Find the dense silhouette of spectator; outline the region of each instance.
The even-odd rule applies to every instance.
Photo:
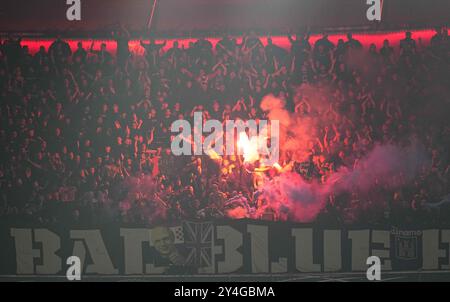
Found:
[[[177,119],[191,119],[194,111],[202,111],[205,118],[226,119],[267,118],[258,106],[265,95],[271,94],[286,101],[291,112],[299,116],[322,116],[323,124],[319,126],[310,145],[308,158],[303,162],[292,163],[292,170],[309,181],[321,181],[342,166],[351,167],[377,143],[398,142],[417,136],[424,143],[432,159],[432,169],[417,176],[416,180],[395,190],[380,187],[369,194],[360,195],[357,191],[330,197],[330,201],[319,216],[319,220],[363,222],[391,221],[398,222],[448,222],[445,204],[437,210],[429,210],[427,203],[437,202],[449,193],[449,123],[442,115],[449,107],[449,39],[445,29],[439,29],[428,47],[419,48],[409,32],[400,43],[398,53],[386,39],[380,51],[373,45],[367,50],[350,34],[336,45],[329,41],[326,34],[311,47],[308,34],[289,37],[292,44],[290,53],[269,40],[265,47],[254,33],[246,34],[241,45],[227,35],[214,47],[206,38],[181,49],[176,41],[170,49],[163,51],[165,44],[143,43],[145,54],[142,58],[128,51],[129,34],[123,27],[116,35],[117,55],[109,53],[104,44],[83,49],[81,42],[74,51],[58,36],[47,51],[42,47],[32,56],[19,40],[11,37],[1,43],[0,52],[0,216],[44,222],[67,221],[82,223],[109,221],[152,223],[156,217],[171,220],[187,218],[223,217],[228,205],[239,202],[246,207],[258,207],[259,201],[252,179],[244,175],[243,161],[236,157],[225,157],[219,162],[206,156],[174,157],[169,149],[171,139],[170,124]],[[318,110],[308,98],[296,95],[296,87],[307,84],[317,89],[328,88],[333,104],[326,110]],[[382,199],[386,206],[376,210],[370,205]],[[291,161],[288,154],[281,154],[281,161],[287,165]]]

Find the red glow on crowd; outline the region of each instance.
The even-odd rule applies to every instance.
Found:
[[[358,40],[366,47],[373,43],[378,47],[381,47],[384,40],[388,39],[394,47],[400,40],[404,38],[404,32],[380,33],[375,33],[353,34],[354,38]],[[30,52],[33,54],[38,51],[40,46],[44,46],[47,51],[54,39],[22,39],[22,46],[28,46]],[[420,40],[424,44],[428,44],[431,38],[436,33],[432,30],[417,30],[412,32],[413,38],[417,40],[420,46]],[[166,39],[167,43],[164,48],[164,51],[172,47],[174,42],[178,41],[180,47],[188,48],[190,42],[194,42],[198,39],[190,38],[188,39]],[[286,49],[290,48],[290,43],[287,36],[273,36],[272,39],[273,43]],[[115,52],[116,46],[116,42],[113,40],[95,40],[94,49],[98,49],[102,43],[105,43],[108,51]],[[143,54],[144,50],[140,45],[139,40],[131,40],[129,43],[130,50],[135,54]],[[67,41],[72,49],[76,49],[77,43],[82,42],[84,48],[89,48],[93,40],[82,40],[70,40]],[[346,34],[331,34],[328,39],[335,44],[341,39],[346,40]],[[322,36],[319,34],[315,34],[310,37],[310,43],[313,44]],[[221,38],[208,38],[214,47]],[[267,37],[261,37],[261,40],[264,45],[267,45]],[[240,43],[242,39],[241,37],[237,38],[237,42]],[[156,40],[157,44],[162,42],[165,40]],[[146,38],[144,42],[148,41]]]

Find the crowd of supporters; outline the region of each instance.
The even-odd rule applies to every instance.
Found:
[[[424,144],[431,160],[430,169],[424,169],[409,183],[394,189],[379,187],[364,195],[355,190],[329,199],[317,219],[324,221],[371,223],[380,221],[411,222],[427,221],[434,223],[448,220],[448,205],[445,199],[450,192],[449,66],[450,42],[445,28],[436,31],[429,44],[423,45],[408,33],[394,48],[387,39],[379,50],[374,44],[366,48],[350,34],[335,45],[324,35],[311,46],[308,33],[290,37],[290,51],[278,46],[269,39],[265,46],[253,32],[245,35],[240,43],[233,37],[225,36],[214,47],[209,40],[201,38],[187,47],[180,47],[176,41],[171,48],[163,43],[141,42],[146,54],[141,56],[129,52],[127,32],[123,30],[116,33],[117,53],[108,53],[105,45],[71,49],[68,43],[58,37],[47,50],[43,46],[34,55],[16,38],[4,39],[0,46],[0,216],[40,222],[69,222],[84,224],[117,221],[125,223],[153,223],[157,220],[169,220],[223,217],[236,200],[256,209],[264,200],[257,199],[252,181],[242,181],[242,159],[234,156],[225,157],[219,162],[206,156],[175,157],[170,150],[171,135],[170,124],[177,119],[191,119],[194,111],[202,111],[205,118],[222,120],[267,118],[260,108],[262,98],[269,94],[285,101],[293,116],[322,115],[322,122],[309,143],[309,155],[302,163],[296,162],[291,169],[307,181],[318,180],[344,166],[350,167],[377,143],[400,142],[414,137]],[[311,100],[296,93],[301,85],[308,85],[319,91],[326,86],[331,104],[327,110],[319,111]],[[380,199],[384,205],[382,211],[371,211],[370,205]],[[285,166],[291,161],[289,154],[281,154],[281,161]],[[429,207],[434,202],[440,206]]]

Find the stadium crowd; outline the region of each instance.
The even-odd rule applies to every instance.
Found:
[[[227,207],[242,206],[255,209],[265,202],[255,194],[256,189],[239,156],[226,156],[218,161],[207,156],[175,157],[170,150],[171,135],[170,126],[175,119],[191,119],[194,111],[202,111],[205,117],[218,120],[267,118],[260,106],[262,98],[269,94],[285,101],[290,112],[298,116],[321,116],[321,124],[308,142],[309,152],[304,161],[292,163],[292,157],[282,152],[280,162],[308,181],[321,181],[342,166],[350,167],[377,143],[398,142],[416,137],[424,144],[431,161],[431,169],[424,169],[410,182],[394,189],[379,186],[364,195],[356,190],[329,197],[316,221],[344,223],[443,223],[450,220],[447,200],[450,187],[449,67],[450,43],[446,28],[438,29],[429,45],[420,44],[408,32],[395,48],[387,39],[381,49],[372,44],[367,50],[350,34],[335,45],[325,35],[311,46],[308,34],[289,36],[291,47],[289,51],[272,43],[270,38],[265,46],[253,32],[245,34],[241,43],[227,35],[214,46],[206,39],[201,38],[185,48],[175,43],[169,48],[154,42],[141,42],[145,55],[139,56],[129,52],[127,31],[116,32],[117,54],[109,53],[104,45],[73,49],[59,36],[47,50],[43,47],[34,55],[16,38],[4,39],[0,47],[0,217],[16,221],[65,222],[84,224],[118,221],[125,223],[153,223],[186,219],[226,217]],[[327,110],[316,109],[314,101],[296,92],[304,84],[319,92],[326,87],[331,104]],[[380,202],[385,206],[376,210],[371,206]],[[282,219],[274,212],[271,219]],[[427,206],[439,202],[439,206]]]

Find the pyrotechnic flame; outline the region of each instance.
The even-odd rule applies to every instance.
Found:
[[[260,158],[258,150],[258,136],[252,136],[249,140],[249,138],[245,132],[241,132],[239,135],[239,140],[238,138],[237,144],[238,148],[242,153],[244,160],[245,163],[252,163],[256,162]]]
[[[245,131],[240,132],[235,139],[236,140],[237,154],[243,157],[243,162],[246,164],[254,164],[262,159],[261,150],[261,146],[267,145],[267,141],[268,137],[267,133],[267,129],[263,129],[259,135],[253,135],[249,137]],[[222,155],[218,154],[212,147],[204,151],[210,158],[216,161],[223,159]],[[278,172],[283,172],[284,168],[278,163],[269,166],[265,166],[261,161],[258,169],[261,169],[257,171],[266,171],[272,167],[276,168]]]
[[[215,160],[219,160],[223,158],[213,149],[211,148],[207,150],[206,149],[206,153],[211,159]]]
[[[283,169],[279,163],[275,163],[274,166],[278,172],[281,172]]]

